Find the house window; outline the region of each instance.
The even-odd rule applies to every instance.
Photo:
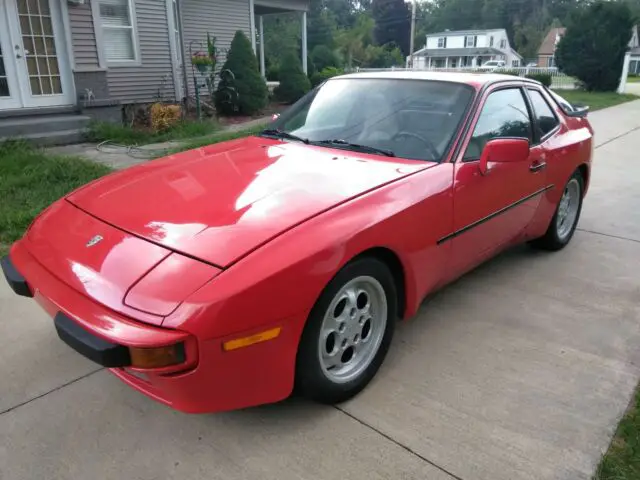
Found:
[[[515,59],[513,60],[512,61],[512,67],[518,67],[520,66],[520,62],[519,59]]]
[[[506,38],[505,40],[504,38],[500,40],[500,49],[505,49],[506,47]]]
[[[469,48],[470,47],[476,47],[477,43],[477,36],[466,36],[465,39],[465,47]]]
[[[438,48],[446,48],[447,41],[446,37],[442,37],[438,38]]]
[[[548,67],[552,68],[556,66],[555,57],[549,57],[548,62]]]
[[[102,30],[103,46],[107,62],[113,63],[128,62],[137,60],[135,35],[135,31],[133,19],[132,0],[99,0],[99,13]]]
[[[489,46],[492,47],[493,47],[494,43],[494,38],[492,35],[489,39]]]

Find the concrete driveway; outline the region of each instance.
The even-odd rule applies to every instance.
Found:
[[[123,386],[118,380],[66,348],[55,336],[51,321],[30,301],[16,298],[0,283],[0,479],[53,479],[299,479],[418,479],[422,480],[589,479],[629,401],[640,374],[640,164],[636,161],[640,146],[640,101],[592,114],[598,145],[591,190],[575,240],[563,253],[547,254],[520,248],[503,255],[430,298],[415,319],[400,326],[387,362],[372,385],[357,398],[337,408],[315,405],[296,399],[279,404],[219,415],[189,416],[172,411]]]

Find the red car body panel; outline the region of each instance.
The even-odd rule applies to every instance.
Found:
[[[106,177],[69,196],[68,200],[83,210],[107,223],[155,243],[224,268],[284,231],[324,211],[365,192],[415,171],[435,164],[397,160],[389,163],[374,155],[345,155],[345,152],[257,137],[250,137],[225,144],[202,148],[194,152],[181,153],[156,162],[148,168],[129,169]],[[145,200],[131,209],[132,198],[140,198]]]
[[[569,117],[547,96],[561,123],[551,137],[532,147],[528,161],[493,164],[489,175],[480,175],[477,162],[460,162],[485,97],[495,88],[525,83],[491,75],[446,77],[471,84],[479,94],[446,159],[439,164],[362,154],[254,137],[187,152],[114,174],[76,191],[46,210],[10,252],[11,260],[50,315],[61,311],[99,337],[124,346],[161,346],[184,340],[188,358],[180,371],[113,369],[114,373],[135,388],[172,407],[187,412],[207,412],[239,408],[281,400],[292,392],[298,343],[308,315],[325,286],[347,262],[364,253],[377,255],[392,266],[401,295],[401,317],[408,318],[415,314],[425,296],[508,246],[545,234],[566,183],[576,168],[582,169],[588,187],[593,132],[586,119]],[[276,339],[230,351],[223,350],[224,342],[276,327],[282,329]],[[87,249],[86,242],[98,233],[104,240]],[[547,168],[532,173],[529,168],[539,162],[546,162]]]

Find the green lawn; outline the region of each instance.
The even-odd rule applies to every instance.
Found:
[[[13,141],[0,144],[0,219],[0,255],[7,254],[10,245],[22,235],[35,216],[44,208],[74,189],[110,172],[111,168],[77,157],[48,155],[43,150],[29,146],[26,142]],[[243,137],[260,131],[264,126],[241,131],[217,134],[201,137],[177,147],[174,152],[182,151]]]
[[[219,130],[220,126],[214,120],[205,120],[201,121],[184,121],[163,132],[154,132],[148,129],[133,128],[126,126],[118,125],[110,123],[96,122],[92,123],[89,128],[88,140],[96,143],[107,141],[123,145],[141,145],[172,140],[178,140],[198,137],[211,134]]]
[[[608,451],[603,458],[594,477],[594,480],[636,480],[640,479],[640,388],[636,393],[635,398],[625,416],[619,425],[615,436]]]
[[[576,90],[560,89],[554,91],[573,105],[587,105],[590,107],[590,111],[594,111],[613,106],[630,101],[640,99],[640,97],[629,94],[619,94],[615,92],[589,92],[582,90]]]
[[[627,79],[628,82],[635,83],[640,83],[640,76],[629,76]]]
[[[22,142],[6,142],[0,144],[0,206],[0,254],[6,254],[11,243],[21,236],[32,220],[41,210],[70,191],[109,172],[109,168],[80,158],[48,155]]]

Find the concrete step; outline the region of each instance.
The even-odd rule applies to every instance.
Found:
[[[85,128],[77,128],[75,129],[63,130],[51,132],[37,133],[32,133],[23,135],[5,136],[0,136],[0,142],[5,140],[16,139],[23,139],[35,145],[44,147],[66,145],[84,142],[87,132]]]
[[[21,137],[26,135],[39,134],[46,134],[79,129],[83,129],[87,127],[91,119],[87,116],[71,114],[65,115],[50,115],[44,116],[22,117],[0,119],[0,137]]]

